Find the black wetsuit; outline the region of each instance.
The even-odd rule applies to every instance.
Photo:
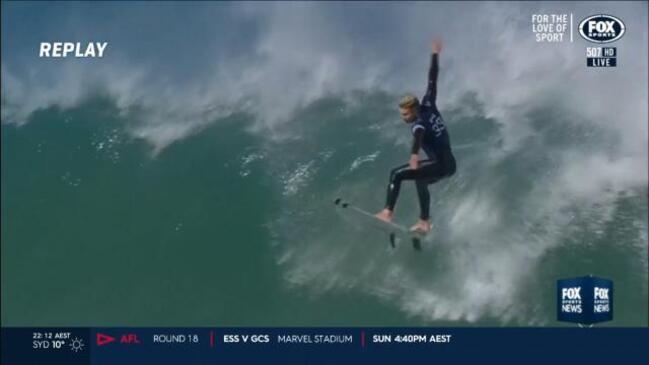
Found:
[[[408,164],[401,165],[392,170],[390,176],[390,181],[387,192],[386,208],[393,210],[397,200],[402,180],[415,180],[420,206],[420,218],[426,221],[429,217],[430,196],[427,186],[443,178],[454,174],[456,170],[456,164],[455,159],[451,151],[449,135],[443,119],[436,105],[438,65],[438,55],[433,53],[429,72],[427,92],[422,100],[417,117],[411,127],[414,138],[411,153],[418,154],[421,147],[429,158],[419,162],[418,168],[414,170],[410,169]]]

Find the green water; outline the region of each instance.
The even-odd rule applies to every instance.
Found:
[[[268,178],[256,173],[246,180],[240,176],[235,161],[242,149],[257,142],[240,127],[246,120],[236,116],[172,146],[154,157],[144,142],[130,139],[114,127],[122,122],[111,117],[111,108],[103,102],[64,112],[53,109],[38,113],[25,127],[2,126],[2,247],[3,293],[2,320],[4,325],[270,325],[305,325],[316,323],[336,325],[369,323],[378,315],[387,325],[403,323],[398,314],[365,296],[346,292],[323,299],[291,290],[282,281],[280,269],[273,263],[268,234],[263,224],[280,205],[273,196]],[[107,137],[116,139],[107,151],[99,151],[94,147]],[[375,308],[368,313],[363,309],[366,305]]]
[[[71,109],[52,108],[36,112],[24,126],[2,125],[2,324],[8,326],[273,326],[563,325],[555,320],[555,280],[592,273],[615,281],[615,320],[605,325],[647,325],[647,187],[612,192],[606,203],[561,206],[577,216],[570,225],[554,222],[551,207],[535,208],[538,181],[554,164],[553,156],[540,154],[544,138],[504,157],[486,160],[501,149],[498,123],[479,114],[462,116],[459,110],[444,110],[455,146],[460,170],[457,176],[432,188],[437,233],[420,253],[404,245],[391,251],[382,232],[364,226],[332,209],[331,198],[342,195],[372,210],[381,208],[388,170],[402,161],[407,152],[407,130],[396,122],[388,94],[361,95],[363,106],[350,106],[335,98],[320,100],[299,113],[293,121],[275,128],[276,139],[251,130],[252,118],[240,113],[221,119],[156,153],[145,140],[132,137],[133,120],[120,116],[111,100],[97,99]],[[417,213],[413,187],[405,185],[397,212],[400,223],[413,222]],[[494,225],[463,211],[467,205],[472,212],[497,207],[503,219]],[[606,140],[585,140],[583,149],[599,149]],[[549,137],[554,131],[547,125],[538,133]]]

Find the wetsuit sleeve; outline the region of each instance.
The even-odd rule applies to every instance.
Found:
[[[418,154],[421,147],[423,137],[424,133],[424,128],[420,126],[415,126],[414,133],[413,142],[411,150],[411,154]]]
[[[431,64],[428,75],[428,84],[426,93],[423,99],[423,104],[426,106],[430,106],[434,105],[436,101],[437,87],[437,81],[439,69],[439,56],[437,53],[433,53],[431,57]]]

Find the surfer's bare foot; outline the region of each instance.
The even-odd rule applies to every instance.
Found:
[[[394,213],[390,210],[386,208],[380,212],[376,214],[375,213],[375,217],[379,219],[387,222],[391,222],[393,214]]]
[[[424,220],[420,219],[417,223],[410,228],[411,231],[423,233],[425,234],[429,232],[431,228],[431,224],[428,220]]]

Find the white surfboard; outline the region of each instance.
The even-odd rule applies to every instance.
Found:
[[[371,213],[348,202],[340,198],[336,198],[333,203],[338,207],[357,214],[365,219],[367,219],[370,225],[383,231],[388,233],[392,247],[396,247],[396,236],[403,236],[411,240],[415,249],[420,250],[421,248],[421,239],[427,235],[417,231],[412,231],[408,228],[400,224],[393,222],[387,222],[377,218]]]

